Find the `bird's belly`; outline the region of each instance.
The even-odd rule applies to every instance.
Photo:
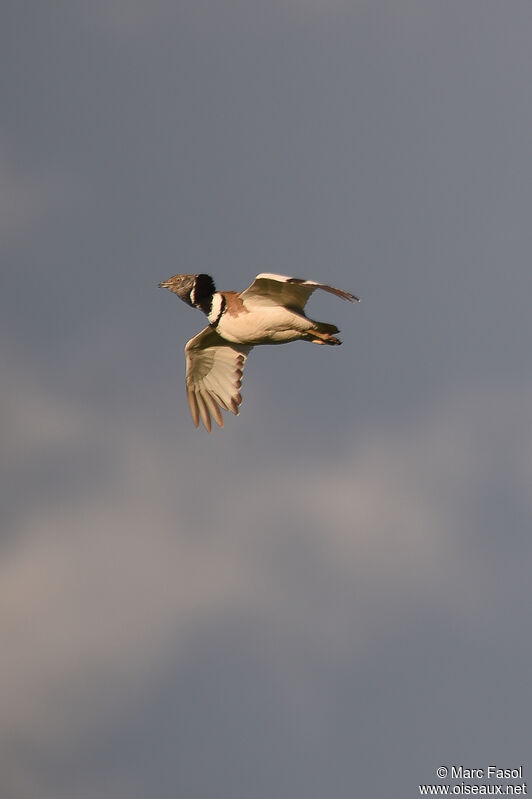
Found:
[[[293,341],[301,338],[312,325],[308,319],[287,309],[263,307],[256,311],[252,310],[233,316],[229,314],[222,316],[217,328],[219,334],[228,341],[235,343],[256,345],[281,343]]]

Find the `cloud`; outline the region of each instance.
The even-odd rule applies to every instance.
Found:
[[[110,418],[45,391],[13,367],[7,384],[21,400],[10,404],[6,451],[19,472],[0,569],[0,629],[2,637],[0,735],[13,741],[3,773],[19,764],[21,784],[39,782],[39,761],[56,762],[101,730],[120,723],[170,663],[177,669],[220,621],[242,616],[283,644],[268,654],[289,696],[302,707],[314,707],[316,685],[306,680],[305,652],[310,649],[340,664],[345,657],[367,658],[400,622],[404,629],[432,613],[474,635],[490,624],[500,599],[485,589],[495,574],[508,583],[509,597],[519,595],[515,575],[530,559],[530,543],[517,544],[508,530],[491,530],[497,547],[486,547],[479,510],[501,461],[528,530],[532,514],[526,488],[532,472],[530,409],[532,390],[506,391],[493,388],[453,397],[414,421],[366,432],[363,442],[347,444],[344,457],[297,463],[285,456],[279,464],[248,470],[238,466],[238,449],[233,464],[199,459],[190,448],[176,456],[176,442],[150,434],[138,420]],[[74,464],[94,456],[105,479],[90,478]],[[59,471],[47,497],[34,490],[46,469]],[[75,476],[67,494],[54,493],[68,470]],[[25,768],[20,765],[31,750],[40,754]],[[66,462],[57,456],[69,450]]]

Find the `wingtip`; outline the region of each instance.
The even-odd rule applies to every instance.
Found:
[[[199,420],[200,416],[199,409],[196,398],[195,394],[192,390],[187,388],[187,396],[190,410],[194,425],[197,429],[199,426]]]
[[[351,302],[360,302],[360,298],[356,295],[355,295],[350,292],[344,292],[343,295],[344,298]]]

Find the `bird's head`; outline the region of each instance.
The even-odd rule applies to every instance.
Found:
[[[211,298],[215,290],[215,286],[211,276],[204,274],[178,274],[158,284],[160,288],[167,288],[192,307],[201,307],[207,298]]]

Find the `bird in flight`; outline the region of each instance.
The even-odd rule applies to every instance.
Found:
[[[199,427],[200,417],[209,433],[212,427],[211,414],[219,426],[223,427],[222,409],[238,415],[242,398],[240,392],[244,365],[248,354],[254,346],[303,340],[322,345],[338,345],[342,342],[334,335],[339,332],[336,326],[308,318],[304,312],[306,302],[315,290],[320,289],[352,302],[360,299],[346,291],[313,281],[261,272],[248,288],[239,293],[232,291],[217,291],[212,278],[206,274],[178,274],[159,284],[160,288],[167,288],[190,306],[201,310],[207,317],[209,324],[186,344],[186,382],[188,402],[195,426]]]

